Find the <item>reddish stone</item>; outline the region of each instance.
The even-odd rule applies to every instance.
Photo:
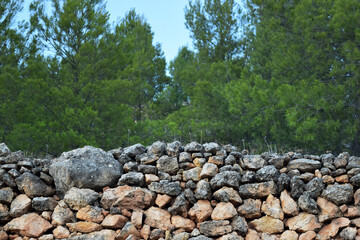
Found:
[[[101,224],[103,227],[108,228],[114,229],[118,229],[122,228],[125,224],[125,223],[129,221],[130,220],[126,217],[121,215],[107,215]]]
[[[164,230],[169,230],[173,228],[170,221],[171,215],[170,213],[162,209],[154,207],[152,207],[145,211],[146,220],[145,218],[145,224],[146,224],[152,227],[157,228]]]
[[[191,232],[195,227],[195,223],[189,219],[181,217],[182,216],[172,216],[171,219],[172,225],[177,229],[181,228],[188,232]]]
[[[165,207],[169,202],[170,204],[170,202],[172,198],[170,196],[166,195],[164,195],[158,194],[155,201],[155,204],[161,208]]]
[[[191,219],[198,223],[206,221],[211,215],[213,210],[209,201],[207,200],[198,200],[191,209],[190,209],[188,213]]]
[[[211,215],[211,218],[214,220],[224,220],[229,219],[237,215],[237,212],[235,208],[232,203],[228,202],[219,202],[221,203],[217,204]]]

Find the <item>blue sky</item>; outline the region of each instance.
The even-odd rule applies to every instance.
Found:
[[[190,38],[190,32],[185,27],[184,9],[187,4],[188,0],[107,0],[107,8],[110,14],[110,22],[117,22],[117,20],[123,18],[130,9],[134,8],[138,14],[143,15],[152,28],[154,35],[154,43],[160,43],[168,64],[176,56],[180,47],[185,46],[189,46],[191,49],[192,41]],[[27,19],[29,15],[28,8],[31,0],[25,0],[23,12],[19,14],[18,19],[20,20]]]

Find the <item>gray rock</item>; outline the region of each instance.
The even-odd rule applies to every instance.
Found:
[[[333,165],[327,162],[326,161],[323,165],[323,167],[329,168],[331,171],[335,171],[336,169],[337,168]]]
[[[25,161],[26,159],[26,158],[23,152],[21,151],[15,151],[17,152],[12,152],[6,156],[5,161],[5,163],[10,164],[16,164],[21,161]]]
[[[51,185],[53,182],[53,178],[47,174],[43,172],[40,172],[40,179],[44,181],[46,184]]]
[[[197,237],[197,236],[201,235],[200,231],[196,228],[195,227],[191,233],[191,237]]]
[[[298,201],[298,205],[302,210],[312,214],[318,214],[319,212],[318,207],[317,209],[317,204],[314,199],[311,198],[309,193],[307,192],[305,192],[299,197]]]
[[[205,163],[203,166],[202,170],[200,174],[201,177],[204,178],[214,177],[218,172],[218,168],[217,165],[216,165],[212,163]]]
[[[239,173],[234,171],[227,171],[225,172],[219,173],[214,177],[210,180],[210,184],[212,189],[218,189],[224,186],[227,186],[237,188],[235,189],[239,188],[240,182],[240,178],[241,178]]]
[[[357,231],[355,227],[347,227],[341,231],[339,236],[340,236],[341,239],[346,240],[354,240],[356,237]]]
[[[146,149],[143,145],[138,143],[139,144],[137,144],[124,148],[124,154],[132,158],[135,158],[136,154],[137,155],[143,154],[146,150]]]
[[[232,219],[231,224],[233,231],[235,231],[239,234],[241,235],[245,235],[246,234],[248,230],[248,226],[246,221],[245,218],[244,218],[240,216],[236,216]]]
[[[260,169],[256,172],[255,179],[260,182],[269,181],[277,181],[278,177],[279,179],[280,172],[272,165],[268,165],[270,166],[266,166]]]
[[[178,163],[177,158],[174,158],[166,156],[162,156],[157,162],[156,166],[157,166],[158,171],[166,172],[167,173],[172,174],[170,175],[176,174],[179,169],[179,167]]]
[[[54,180],[57,192],[62,195],[72,187],[85,188],[90,188],[99,191],[106,186],[115,186],[122,173],[122,164],[115,160],[112,155],[100,149],[89,146],[85,146],[85,147],[62,153],[60,157],[53,160],[50,166],[50,174]]]
[[[1,165],[1,168],[6,170],[17,169],[18,167],[16,164],[12,163],[13,164],[7,163],[9,164],[5,164]]]
[[[0,143],[0,157],[4,157],[8,156],[11,152],[9,148],[7,147],[5,143]]]
[[[295,159],[297,160],[293,160],[288,163],[287,168],[289,170],[293,170],[297,169],[302,172],[313,172],[317,169],[320,169],[321,167],[321,163],[318,161],[307,159]]]
[[[162,180],[159,182],[152,182],[148,187],[148,189],[157,193],[166,194],[172,196],[176,196],[180,194],[182,190],[180,184],[176,182],[170,182],[166,180]]]
[[[58,203],[54,198],[50,197],[36,197],[32,199],[32,208],[39,212],[46,211],[53,211],[57,205]]]
[[[209,142],[211,143],[207,143],[203,144],[203,145],[205,152],[212,153],[214,155],[215,155],[217,151],[221,150],[221,146],[218,144],[214,142]]]
[[[187,181],[185,186],[187,189],[191,189],[193,192],[196,188],[196,183],[194,181],[190,180],[188,181]]]
[[[172,179],[170,175],[170,174],[160,171],[159,170],[158,174],[157,174],[160,180],[165,180],[172,181]]]
[[[74,187],[67,191],[64,197],[64,202],[73,210],[78,210],[82,208],[92,204],[96,201],[101,197],[98,193],[91,189],[81,189]]]
[[[253,171],[244,171],[242,175],[241,176],[240,182],[243,183],[250,183],[254,181],[255,179],[255,175],[257,174]]]
[[[230,202],[235,206],[237,206],[242,203],[242,200],[238,192],[232,188],[226,187],[224,187],[220,189],[213,193],[213,198],[219,202]]]
[[[0,203],[10,204],[12,201],[14,196],[14,192],[13,191],[10,187],[8,187],[0,189]]]
[[[16,178],[20,176],[21,175],[20,172],[15,169],[12,169],[8,171],[8,173],[12,178]]]
[[[188,144],[184,147],[184,151],[187,152],[193,153],[196,152],[202,152],[203,150],[203,146],[200,144],[196,142],[192,142]]]
[[[284,156],[275,156],[273,157],[268,161],[270,165],[272,165],[276,167],[278,169],[282,169],[280,168],[286,167],[284,166],[288,163],[287,162]]]
[[[340,153],[338,156],[334,161],[334,166],[337,168],[343,168],[347,166],[350,156],[347,152],[343,152],[345,153]]]
[[[347,171],[348,176],[351,177],[352,177],[360,173],[360,168],[352,168],[351,170]]]
[[[291,197],[295,198],[299,198],[303,193],[304,192],[305,184],[298,176],[294,176],[296,177],[291,178],[290,185],[291,192],[290,193]]]
[[[240,166],[244,169],[249,170],[257,170],[267,165],[268,165],[265,159],[264,159],[259,155],[245,155],[243,158],[243,166]]]
[[[234,168],[230,165],[228,165],[221,167],[219,170],[219,172],[232,171],[233,169]]]
[[[347,170],[349,170],[353,168],[360,168],[360,157],[353,156],[352,155],[349,159],[348,163],[346,167]]]
[[[211,200],[210,199],[212,194],[210,185],[207,181],[203,180],[202,180],[197,183],[195,192],[195,196],[198,200],[203,199]]]
[[[16,184],[19,190],[23,192],[25,192],[26,195],[31,198],[39,196],[49,196],[53,194],[55,192],[53,188],[45,184],[39,177],[34,175],[31,173],[25,172],[27,173],[24,173],[19,177],[15,179]]]
[[[8,174],[7,173],[3,175],[2,180],[7,186],[14,188],[16,187],[16,183],[14,179]]]
[[[138,171],[143,173],[144,174],[155,174],[156,176],[157,170],[156,166],[148,165],[139,165],[138,167]]]
[[[232,144],[228,144],[224,146],[223,145],[224,150],[228,153],[234,152],[238,152],[238,148],[235,146],[230,145]]]
[[[174,202],[171,207],[168,208],[168,212],[172,214],[173,215],[179,215],[186,218],[187,216],[189,206],[186,200],[184,193],[183,193],[176,197],[176,198]]]
[[[128,172],[130,173],[123,174],[119,180],[118,183],[119,186],[127,185],[134,186],[140,186],[140,187],[144,186],[145,182],[144,174],[143,173],[135,172]]]
[[[328,168],[324,167],[320,169],[320,171],[323,176],[328,175],[332,174],[331,173],[331,170]]]
[[[120,146],[119,148],[113,149],[108,151],[108,153],[112,154],[114,158],[118,160],[122,153],[123,153],[123,150]]]
[[[350,178],[350,183],[355,186],[360,186],[360,173],[358,174],[357,174],[354,176]]]
[[[315,178],[306,184],[304,190],[310,194],[310,198],[311,197],[315,199],[318,197],[319,197],[325,186],[325,185],[322,179],[320,178]]]
[[[189,170],[184,171],[183,174],[183,181],[190,181],[188,180],[199,181],[201,178],[201,174],[200,174],[202,170],[201,168],[197,167],[195,168],[193,168]]]
[[[147,152],[149,155],[153,155],[159,157],[160,157],[165,154],[166,149],[166,145],[165,143],[160,141],[158,141],[154,142],[148,149]]]
[[[284,190],[289,188],[290,186],[290,182],[291,180],[289,176],[284,173],[281,173],[277,181],[278,191],[281,192]]]
[[[322,154],[320,157],[321,162],[322,164],[327,163],[333,164],[335,158],[333,154],[329,153],[327,154]]]
[[[236,163],[236,159],[235,156],[231,155],[227,156],[225,159],[225,163],[224,161],[225,165],[232,165]]]
[[[166,151],[167,155],[171,157],[178,157],[181,152],[183,151],[183,147],[181,143],[182,142],[177,141],[173,141],[175,142],[169,143],[167,144]]]
[[[328,200],[339,206],[350,202],[352,201],[354,193],[353,186],[349,184],[340,184],[336,183],[333,185],[328,185],[326,189],[322,192],[322,196]]]
[[[190,234],[186,232],[180,232],[182,233],[175,234],[172,238],[172,240],[188,240],[190,236]]]
[[[128,162],[132,161],[132,158],[127,155],[124,153],[122,153],[117,160],[122,164],[124,164]]]
[[[192,190],[188,189],[185,189],[184,194],[186,198],[191,204],[195,204],[197,201],[197,200]]]
[[[254,183],[241,185],[239,188],[239,193],[242,198],[262,198],[266,197],[270,194],[276,195],[278,191],[275,182],[271,181],[268,182],[256,183]]]
[[[123,166],[123,171],[124,173],[133,172],[135,171],[136,173],[138,170],[138,164],[134,161],[130,161],[126,163]]]
[[[291,178],[295,177],[296,176],[300,176],[300,171],[296,169],[288,171],[287,175]]]
[[[340,168],[334,171],[332,171],[330,175],[333,177],[339,176],[345,174],[346,172],[347,171],[343,168]]]
[[[200,233],[204,234],[206,236],[211,237],[222,236],[232,232],[232,228],[229,221],[225,220],[221,220],[219,221],[207,221],[199,223],[199,227]]]
[[[179,156],[179,161],[180,163],[187,162],[191,162],[192,160],[191,154],[187,152],[181,152]]]

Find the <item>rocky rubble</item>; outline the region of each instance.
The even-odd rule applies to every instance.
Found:
[[[119,148],[106,152],[100,149],[88,146],[63,153],[58,159],[32,159],[25,156],[22,151],[12,152],[4,143],[0,143],[0,240],[12,239],[17,240],[84,239],[125,240],[136,239],[155,240],[159,239],[192,240],[218,239],[223,240],[290,240],[333,239],[360,240],[360,158],[344,153],[335,156],[329,153],[318,156],[291,152],[282,156],[272,153],[264,153],[260,155],[244,155],[235,147],[230,145],[222,146],[216,143],[201,144],[194,142],[184,145],[179,142],[165,143],[158,141],[148,147],[138,144],[123,149]]]

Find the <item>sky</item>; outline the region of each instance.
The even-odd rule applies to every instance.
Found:
[[[107,0],[107,9],[110,14],[110,23],[115,22],[125,16],[126,12],[134,8],[137,14],[143,15],[151,27],[154,34],[154,43],[160,43],[166,59],[168,63],[176,57],[179,49],[183,46],[187,46],[192,49],[192,41],[190,38],[190,32],[186,29],[185,24],[184,9],[188,2],[188,0]],[[21,20],[28,20],[29,14],[28,8],[31,0],[24,0],[24,10],[19,14],[18,19]]]

